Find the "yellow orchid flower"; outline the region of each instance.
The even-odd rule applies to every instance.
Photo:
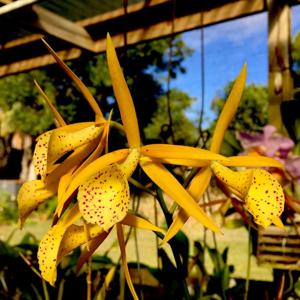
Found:
[[[282,188],[278,181],[268,172],[265,170],[253,169],[238,171],[233,171],[217,162],[212,162],[210,167],[214,174],[229,190],[231,192],[238,197],[245,203],[245,207],[254,217],[255,222],[263,227],[267,227],[273,223],[283,229],[284,227],[279,217],[283,211],[284,205],[284,196]]]
[[[90,92],[82,82],[56,54],[52,48],[44,41],[50,52],[58,63],[67,74],[75,83],[88,101],[95,113],[95,122],[87,122],[67,125],[59,113],[35,80],[35,83],[39,91],[44,98],[54,117],[58,128],[44,133],[38,137],[33,157],[33,163],[35,172],[41,179],[27,182],[22,185],[17,198],[19,209],[19,217],[21,228],[30,213],[51,196],[55,195],[58,188],[60,179],[67,173],[75,173],[75,170],[89,157],[88,161],[96,158],[100,155],[104,148],[108,133],[109,122],[104,119],[101,111],[95,100]],[[61,213],[63,204],[59,208]]]
[[[106,230],[122,219],[127,214],[130,196],[128,188],[128,179],[139,164],[144,171],[151,179],[155,183],[176,202],[201,223],[217,233],[220,229],[215,224],[203,211],[175,178],[161,163],[169,163],[180,164],[188,166],[194,165],[201,166],[206,165],[208,161],[219,160],[217,161],[227,160],[222,156],[206,150],[184,146],[166,145],[156,144],[141,146],[138,124],[135,110],[131,96],[116,55],[113,43],[108,35],[107,42],[107,53],[108,65],[115,95],[119,106],[122,119],[129,146],[129,149],[122,149],[107,154],[99,158],[90,164],[73,178],[63,196],[65,202],[78,190],[78,197],[79,206],[86,221],[92,223],[100,225]]]
[[[96,224],[76,225],[81,215],[78,204],[75,204],[72,208],[68,210],[64,216],[59,221],[59,222],[50,229],[41,240],[38,251],[38,261],[42,277],[52,285],[55,283],[57,276],[56,268],[63,258],[66,255],[76,248],[88,242],[88,247],[83,251],[78,261],[77,268],[78,272],[86,260],[91,256],[107,237],[111,230],[106,231],[100,226]],[[117,228],[117,233],[124,270],[127,282],[134,299],[138,299],[131,280],[126,259],[125,245],[122,225],[163,233],[163,231],[143,218],[127,213],[123,219],[116,224]]]
[[[188,193],[195,199],[198,200],[202,197],[210,182],[212,171],[210,166],[214,166],[213,170],[216,169],[216,166],[223,165],[222,170],[226,167],[270,167],[283,168],[283,165],[278,161],[269,157],[257,156],[255,158],[252,156],[234,156],[222,161],[218,164],[214,162],[212,163],[207,163],[207,165],[199,170],[187,188]],[[215,153],[219,152],[226,131],[237,110],[243,91],[246,79],[246,66],[245,64],[234,84],[217,122],[212,139],[210,150]],[[178,233],[190,216],[188,211],[183,208],[178,211],[178,213],[166,234],[163,243],[168,241]],[[263,200],[258,198],[249,196],[245,207],[253,214],[256,221],[260,224],[270,224],[270,216],[264,215],[262,211],[261,212],[253,209],[253,207],[256,207],[257,201]],[[264,205],[269,206],[270,212],[274,213],[274,216],[279,217],[282,211],[281,207],[283,199],[279,196],[281,205],[276,205],[273,207],[270,201],[266,201]],[[261,170],[250,170],[246,173],[248,177],[248,182],[251,182],[251,180],[253,173],[257,173],[261,174]],[[272,222],[276,224],[277,226],[282,227],[281,222],[279,218],[272,218]],[[282,194],[282,189],[280,185],[275,185],[277,193],[280,195]],[[257,176],[257,177],[260,182],[264,176]],[[263,184],[262,189],[258,191],[261,195],[263,188]],[[276,206],[277,211],[273,212]],[[227,180],[225,175],[223,180]],[[277,198],[272,197],[273,201]],[[265,175],[267,179],[270,176]],[[250,189],[251,185],[246,187]],[[272,181],[271,176],[270,181]]]

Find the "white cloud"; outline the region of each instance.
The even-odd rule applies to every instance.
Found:
[[[252,38],[252,42],[254,43],[258,40],[254,37],[263,32],[267,33],[267,17],[266,13],[262,13],[242,18],[210,26],[205,28],[204,33],[204,38],[206,46],[212,43],[220,41],[220,39],[230,42],[238,46],[248,40]],[[186,32],[183,36],[184,40],[191,48],[195,49],[199,49],[200,45],[200,30],[192,30],[194,31]]]

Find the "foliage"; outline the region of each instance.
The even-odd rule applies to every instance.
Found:
[[[18,130],[32,135],[36,135],[48,129],[53,123],[53,119],[48,109],[44,106],[43,101],[36,88],[35,88],[33,80],[36,79],[43,85],[46,92],[50,98],[55,99],[55,89],[51,82],[44,71],[32,71],[32,72],[5,77],[0,80],[0,107],[2,111],[1,116],[1,136]]]
[[[251,84],[246,86],[243,93],[240,105],[234,118],[230,124],[228,128],[232,130],[243,131],[249,131],[253,132],[257,131],[261,131],[262,127],[266,125],[268,121],[268,94],[267,87],[259,85]],[[234,82],[230,82],[230,83],[226,85],[223,91],[213,99],[212,106],[212,110],[216,113],[217,117],[220,113],[228,96]]]
[[[170,67],[170,73],[172,78],[176,77],[178,73],[186,72],[182,65],[182,63],[187,56],[191,54],[191,50],[185,45],[180,36],[176,36],[172,44],[172,60],[170,65],[168,51],[170,46],[169,39],[162,39],[127,47],[126,50],[120,49],[118,54],[125,73],[127,82],[131,92],[139,118],[139,124],[141,128],[145,128],[150,122],[158,107],[158,103],[161,96],[165,93],[164,88],[165,79],[163,78]],[[78,60],[67,63],[77,75],[79,75],[92,92],[95,98],[100,105],[105,116],[113,109],[113,119],[118,120],[120,117],[111,86],[105,55],[96,55],[94,56],[81,56]],[[61,70],[56,66],[48,70],[48,76],[53,79],[53,83],[56,87],[57,95],[56,99],[63,117],[70,121],[75,122],[89,120],[93,119],[93,113],[90,109],[85,101],[82,101],[82,96],[72,85],[69,79],[65,77]],[[62,103],[66,106],[61,107]]]
[[[174,133],[174,137],[177,144],[187,144],[191,145],[195,144],[196,139],[197,135],[197,131],[195,127],[189,119],[185,115],[185,110],[192,104],[193,100],[189,95],[183,92],[176,89],[172,89],[170,93],[170,97],[172,121],[172,129]],[[163,130],[164,126],[168,125],[169,115],[168,117],[167,100],[167,96],[163,95],[158,100],[158,107],[151,120],[151,122],[144,130],[147,139],[157,139],[157,137],[161,137],[161,140],[167,142],[164,135],[166,134]],[[171,142],[169,137],[168,142]]]
[[[10,192],[2,190],[0,190],[0,223],[4,222],[7,223],[13,222],[17,222],[18,218],[18,210],[16,201]]]

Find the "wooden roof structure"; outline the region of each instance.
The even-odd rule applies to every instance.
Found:
[[[125,37],[127,44],[132,44],[169,35],[173,33],[177,33],[260,12],[267,10],[266,1],[262,0],[212,0],[208,1],[190,0],[130,0],[100,0],[63,0],[0,0],[0,52],[0,77],[44,66],[54,62],[40,41],[40,37],[46,37],[56,50],[65,60],[78,58],[85,50],[97,53],[105,51],[105,41],[106,33],[110,32],[117,47],[125,44]]]
[[[270,120],[279,130],[282,126],[280,108],[281,101],[293,98],[293,82],[291,74],[290,44],[291,36],[290,7],[295,4],[299,4],[300,0],[169,0],[87,0],[83,1],[79,0],[0,0],[0,77],[18,73],[53,64],[54,60],[49,54],[40,40],[43,36],[53,46],[60,57],[65,60],[76,59],[86,52],[97,53],[105,51],[107,31],[111,34],[116,47],[133,44],[182,32],[262,12],[268,12],[269,84],[269,96],[270,100],[269,111]]]

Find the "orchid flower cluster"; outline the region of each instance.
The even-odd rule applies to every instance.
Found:
[[[240,171],[233,170],[228,167],[267,167],[282,168],[282,162],[269,157],[259,156],[247,156],[225,157],[218,153],[226,130],[238,107],[246,79],[246,66],[242,67],[217,123],[209,150],[168,144],[158,144],[142,145],[139,130],[135,108],[111,39],[108,34],[107,41],[107,61],[114,92],[121,114],[122,124],[129,147],[110,152],[107,149],[110,128],[114,123],[111,118],[105,119],[98,105],[89,90],[81,81],[45,42],[50,52],[65,72],[75,83],[83,94],[95,113],[95,121],[67,125],[51,102],[36,83],[52,112],[58,128],[44,133],[38,137],[33,158],[35,170],[40,179],[24,183],[19,192],[18,199],[21,227],[32,211],[53,195],[57,195],[57,204],[54,216],[54,224],[41,240],[38,252],[38,261],[42,277],[54,286],[57,275],[56,269],[63,257],[79,246],[85,245],[78,262],[78,270],[108,236],[114,226],[116,228],[125,277],[134,300],[138,298],[130,277],[126,259],[123,225],[131,226],[164,234],[162,243],[166,243],[179,231],[190,216],[215,233],[221,230],[211,217],[207,215],[198,202],[207,188],[213,175],[232,193],[241,200],[245,207],[253,216],[255,222],[265,227],[273,223],[282,228],[283,224],[280,219],[284,204],[284,198],[281,186],[267,171],[253,168]],[[130,196],[129,179],[139,165],[153,183],[176,202],[180,208],[170,227],[166,232],[142,218],[129,212]],[[185,189],[168,170],[164,164],[170,164],[198,168],[198,172]]]

